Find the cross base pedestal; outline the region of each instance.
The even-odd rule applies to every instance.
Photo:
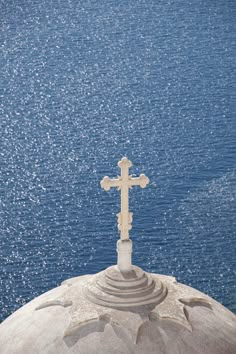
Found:
[[[123,240],[121,240],[121,239],[117,241],[117,264],[120,271],[128,271],[131,269],[132,265],[132,243],[131,239]]]

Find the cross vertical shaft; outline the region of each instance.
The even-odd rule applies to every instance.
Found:
[[[129,169],[132,165],[132,164],[129,160],[127,161],[121,160],[118,164],[118,165],[121,169],[121,179],[122,183],[121,192],[121,213],[117,215],[118,217],[118,227],[120,231],[122,240],[129,239],[129,231],[131,228],[131,222],[130,218],[132,218],[132,213],[130,216],[129,211],[129,184],[128,186],[129,178]]]

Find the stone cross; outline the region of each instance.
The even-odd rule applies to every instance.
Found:
[[[116,179],[111,179],[106,175],[101,182],[101,186],[104,190],[109,191],[111,187],[117,187],[121,192],[121,213],[117,214],[118,220],[118,229],[120,230],[121,240],[125,240],[129,239],[129,230],[133,227],[131,226],[132,220],[132,215],[134,214],[129,212],[129,199],[128,190],[134,186],[139,186],[144,189],[149,182],[149,180],[143,173],[138,177],[132,177],[132,175],[129,176],[129,169],[132,165],[132,162],[125,157],[123,157],[121,161],[118,162],[118,166],[120,167],[121,171],[121,175]]]
[[[118,220],[118,228],[120,231],[120,240],[117,241],[117,251],[118,255],[117,264],[121,272],[129,272],[132,268],[131,256],[132,252],[132,242],[129,237],[129,231],[131,228],[132,218],[133,214],[129,212],[129,188],[132,188],[134,186],[139,186],[144,189],[149,182],[149,180],[143,173],[138,177],[132,177],[132,175],[129,176],[129,169],[132,165],[132,162],[127,159],[127,157],[124,157],[117,163],[121,170],[121,176],[118,176],[118,178],[110,178],[105,176],[101,182],[101,187],[108,191],[112,187],[118,188],[121,192],[121,210],[119,214],[117,214]]]

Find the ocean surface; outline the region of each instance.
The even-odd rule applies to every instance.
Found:
[[[130,209],[134,214],[133,228],[130,234],[134,244],[133,263],[148,271],[176,276],[178,281],[195,287],[215,298],[236,313],[236,139],[235,52],[236,2],[232,0],[164,0],[96,0],[0,0],[0,266],[0,321],[36,296],[58,285],[67,278],[100,271],[116,262],[116,242],[119,236],[116,224],[116,215],[120,208],[120,196],[116,189],[106,193],[100,187],[100,181],[105,174],[115,178],[119,173],[117,163],[122,156],[127,156],[133,163],[132,174],[145,173],[150,179],[150,185],[145,189],[134,187],[130,192]]]

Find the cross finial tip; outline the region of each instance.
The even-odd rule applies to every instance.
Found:
[[[121,167],[126,165],[129,169],[132,165],[132,163],[127,157],[123,157],[118,163],[118,165],[121,169]]]
[[[107,176],[105,176],[100,183],[101,187],[106,191],[109,191],[110,189],[110,184],[109,186],[110,178]]]
[[[141,188],[145,188],[150,181],[148,177],[144,174],[140,174],[140,178],[139,176],[140,182],[140,186]]]

